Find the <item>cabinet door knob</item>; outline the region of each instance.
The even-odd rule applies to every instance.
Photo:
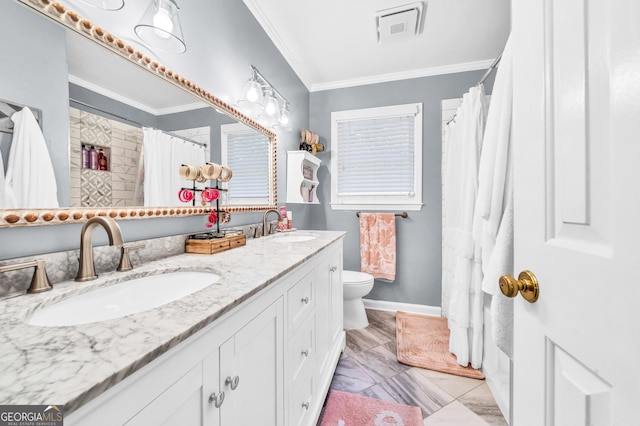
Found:
[[[214,403],[215,408],[220,408],[224,400],[225,395],[223,390],[220,393],[216,394],[215,392],[210,395],[209,400],[208,398],[209,403]]]
[[[330,267],[330,272],[335,272],[337,270],[337,266],[334,266]]]
[[[302,303],[307,304],[309,303],[309,298],[307,297],[305,297],[301,299],[301,301]]]
[[[225,381],[225,385],[230,386],[232,390],[235,390],[237,387],[239,383],[239,376],[234,376],[233,378],[229,376],[230,377],[227,377]]]
[[[301,354],[302,355],[305,357],[308,357],[309,353],[309,349],[306,349],[302,351]]]
[[[302,407],[307,410],[308,410],[310,405],[309,402],[304,402],[303,404],[302,402]]]

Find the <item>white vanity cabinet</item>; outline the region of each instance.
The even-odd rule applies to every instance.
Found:
[[[280,298],[254,318],[215,352],[203,361],[204,392],[205,408],[204,425],[282,425],[284,413],[280,406],[283,392],[282,355],[283,342],[282,299]]]
[[[344,347],[344,332],[342,328],[342,287],[341,283],[342,241],[337,240],[275,282],[235,308],[66,417],[64,425],[139,425],[276,426],[316,425],[340,354]]]
[[[321,258],[317,269],[318,281],[317,289],[318,351],[323,356],[319,361],[319,377],[324,378],[333,374],[333,370],[337,361],[334,357],[336,353],[335,347],[340,341],[344,334],[343,327],[343,310],[342,265],[343,253],[341,247],[329,251]]]
[[[287,345],[288,355],[286,359],[288,402],[288,426],[311,426],[316,424],[329,388],[338,359],[344,347],[344,341],[342,301],[342,243],[332,245],[316,256],[313,269],[298,277],[288,293],[288,332],[290,337]]]
[[[282,425],[284,413],[281,407],[283,395],[283,297],[278,297],[275,301],[263,299],[242,307],[240,311],[209,327],[160,357],[129,378],[121,382],[65,419],[65,425],[110,425],[144,426],[155,425],[208,426],[252,424]],[[273,302],[265,307],[267,301]],[[251,319],[245,322],[248,315]]]

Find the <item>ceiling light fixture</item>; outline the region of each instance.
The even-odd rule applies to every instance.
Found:
[[[259,117],[265,125],[281,127],[287,130],[291,130],[289,123],[289,103],[264,77],[253,65],[250,65],[252,75],[249,80],[245,83],[241,97],[237,103],[244,109],[247,114]]]
[[[124,5],[124,0],[80,0],[80,2],[86,4],[90,6],[109,11],[116,11],[122,9]]]
[[[167,53],[184,53],[186,48],[179,18],[178,13],[179,8],[175,0],[152,0],[144,14],[140,22],[134,29],[137,36],[151,47]]]

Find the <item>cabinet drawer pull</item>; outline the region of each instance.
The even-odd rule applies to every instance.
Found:
[[[210,395],[209,400],[208,398],[209,403],[214,403],[215,408],[220,408],[224,400],[225,395],[223,390],[220,393],[216,394],[215,392]]]
[[[305,297],[301,299],[301,301],[302,303],[307,304],[309,303],[309,298],[307,297]]]
[[[235,375],[233,378],[229,376],[230,377],[227,377],[225,381],[225,385],[230,386],[232,390],[235,390],[237,387],[239,383],[239,376]]]
[[[310,405],[309,402],[304,402],[303,404],[302,402],[302,407],[306,410],[308,410]]]
[[[301,350],[301,354],[305,357],[308,357],[309,353],[309,349],[307,349],[302,351]]]

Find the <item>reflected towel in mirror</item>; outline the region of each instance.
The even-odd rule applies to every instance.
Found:
[[[35,117],[28,107],[24,107],[21,111],[14,113],[11,118],[14,123],[14,131],[7,166],[7,172],[5,180],[5,208],[55,208],[59,207],[57,196],[57,184],[47,144]]]

